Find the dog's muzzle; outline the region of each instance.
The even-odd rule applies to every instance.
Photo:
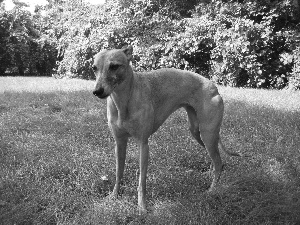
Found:
[[[100,87],[102,88],[98,88],[98,89],[93,91],[93,94],[97,97],[101,98],[105,98],[109,96],[104,93],[104,88]]]

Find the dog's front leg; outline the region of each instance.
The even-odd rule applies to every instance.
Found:
[[[138,201],[139,213],[142,214],[146,212],[146,182],[148,163],[149,156],[149,152],[148,139],[147,141],[141,142],[140,145],[140,173],[139,177],[138,196]]]
[[[115,147],[116,166],[116,182],[112,193],[112,197],[117,197],[119,192],[120,187],[123,176],[125,164],[126,154],[126,149],[127,145],[128,137],[115,137],[116,144]]]

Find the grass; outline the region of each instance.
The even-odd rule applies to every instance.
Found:
[[[113,139],[109,131],[106,120],[106,103],[92,96],[93,82],[80,80],[56,80],[52,78],[17,78],[0,77],[0,224],[300,224],[300,101],[300,93],[283,91],[241,89],[220,87],[220,91],[225,100],[225,116],[222,129],[223,142],[228,149],[250,155],[250,158],[232,158],[222,155],[225,167],[219,190],[213,194],[206,193],[212,179],[203,173],[209,169],[210,160],[205,150],[199,147],[188,132],[186,116],[182,109],[174,113],[150,140],[151,158],[148,175],[148,197],[149,213],[141,218],[136,211],[137,197],[138,150],[134,141],[130,140],[124,182],[120,199],[112,201],[106,198],[114,183],[114,166]],[[105,175],[109,180],[102,179]]]

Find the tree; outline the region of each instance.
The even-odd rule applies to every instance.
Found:
[[[4,75],[6,71],[9,74],[18,74],[22,76],[27,74],[32,75],[51,75],[52,70],[56,65],[57,55],[56,44],[46,35],[41,33],[43,26],[40,22],[42,21],[40,15],[32,16],[30,12],[23,9],[24,4],[15,1],[16,6],[11,11],[1,11],[0,20],[0,75]]]
[[[3,75],[4,75],[6,68],[10,67],[11,65],[11,58],[9,52],[9,47],[7,44],[9,39],[10,33],[9,34],[10,21],[12,20],[13,16],[12,14],[2,11],[0,14],[0,76]]]

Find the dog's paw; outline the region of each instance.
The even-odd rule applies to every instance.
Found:
[[[110,193],[107,197],[107,198],[111,200],[115,200],[118,199],[118,194],[113,191],[113,192]]]
[[[141,207],[138,206],[138,211],[140,216],[143,216],[147,214],[148,212],[145,206]]]
[[[211,186],[207,191],[207,192],[212,194],[217,192],[217,187],[213,186]]]

